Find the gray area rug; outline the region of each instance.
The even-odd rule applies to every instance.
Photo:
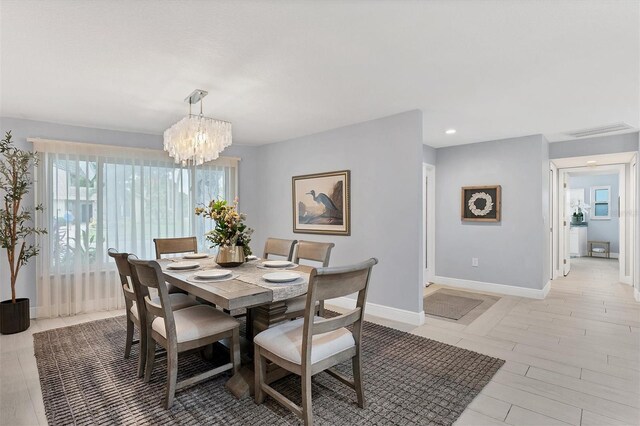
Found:
[[[150,384],[136,377],[137,359],[137,344],[128,360],[123,358],[125,335],[125,316],[56,329],[34,334],[34,345],[47,419],[50,425],[177,424],[271,425],[299,424],[298,418],[268,397],[260,407],[249,398],[237,400],[223,387],[230,375],[224,375],[178,392],[173,407],[167,411],[162,408],[166,377],[165,358],[157,363]],[[366,409],[357,408],[355,392],[324,372],[313,377],[313,406],[315,425],[361,425],[420,424],[451,425],[502,365],[505,361],[367,322],[364,327],[363,342],[363,361]],[[212,364],[194,353],[179,358],[179,380],[210,368]],[[300,379],[296,376],[289,376],[272,385],[295,402],[300,404]],[[338,366],[339,370],[351,375],[350,362]]]
[[[432,294],[424,298],[423,305],[425,314],[433,315],[450,319],[458,320],[468,313],[483,302],[483,300],[453,295],[438,291],[437,291]]]

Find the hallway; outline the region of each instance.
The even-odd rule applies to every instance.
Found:
[[[640,424],[640,304],[634,301],[632,287],[618,282],[617,261],[591,258],[572,259],[572,271],[568,276],[552,282],[552,289],[545,300],[537,300],[505,296],[468,326],[427,317],[426,324],[411,331],[416,334],[507,360],[505,364],[458,420],[457,425],[524,425],[571,424],[575,425]]]

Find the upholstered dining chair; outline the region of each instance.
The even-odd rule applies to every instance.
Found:
[[[143,303],[139,303],[138,296],[141,292],[134,278],[128,261],[129,253],[121,253],[111,247],[108,251],[109,256],[115,260],[125,299],[127,330],[124,358],[129,358],[132,344],[140,342],[140,350],[138,370],[138,377],[142,377],[144,372],[146,352],[146,319],[143,298],[139,298]],[[182,293],[170,294],[171,309],[176,310],[191,306],[198,305],[196,301],[187,295]],[[140,338],[138,342],[133,340],[135,326],[139,332]],[[159,304],[159,298],[153,297],[154,302]],[[142,305],[142,309],[138,308]]]
[[[295,245],[298,242],[295,240],[289,240],[274,238],[268,238],[265,243],[263,255],[263,259],[268,259],[270,255],[280,256],[286,258],[286,260],[292,260],[293,253]]]
[[[293,262],[299,264],[301,260],[304,260],[321,263],[321,267],[328,267],[332,250],[335,245],[334,243],[327,243],[306,241],[300,240],[296,245],[293,257]],[[290,319],[297,318],[303,316],[306,300],[306,295],[302,295],[291,299],[286,300],[286,305],[285,318]],[[318,312],[319,316],[324,316],[324,301],[318,301]]]
[[[153,239],[155,247],[156,259],[162,259],[163,255],[189,253],[197,253],[197,238],[193,236],[191,237],[167,238],[155,238]],[[184,291],[170,284],[167,284],[169,293],[185,293]]]
[[[370,277],[373,266],[379,262],[374,257],[364,262],[350,266],[313,269],[310,274],[306,305],[304,318],[282,323],[257,334],[254,339],[255,389],[255,402],[260,405],[268,395],[303,419],[306,426],[313,424],[311,384],[312,376],[326,370],[329,374],[356,391],[358,405],[364,409],[365,399],[362,378],[361,345],[364,310]],[[265,378],[267,360],[291,372],[301,376],[302,406],[298,406],[266,383]],[[315,301],[349,295],[355,292],[359,293],[355,309],[333,318],[326,319],[315,316]],[[336,365],[350,359],[352,360],[353,380],[332,368]],[[352,332],[347,329],[348,325],[352,325]]]
[[[155,344],[158,344],[167,351],[167,380],[165,402],[165,408],[169,409],[173,404],[175,392],[185,387],[201,382],[226,371],[238,372],[240,365],[240,352],[239,321],[211,306],[205,305],[197,305],[174,311],[171,308],[169,295],[160,265],[155,261],[140,260],[131,255],[128,260],[131,265],[135,283],[146,289],[153,288],[158,291],[159,304],[145,295],[144,301],[150,326],[147,333],[145,383],[150,381],[155,360]],[[230,351],[230,362],[177,383],[178,361],[178,354],[212,344],[226,338],[231,342]]]

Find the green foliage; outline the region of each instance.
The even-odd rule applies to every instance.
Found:
[[[201,216],[207,217],[215,221],[215,228],[206,235],[207,240],[212,243],[212,247],[217,246],[227,247],[234,246],[242,246],[245,255],[251,255],[251,250],[249,245],[253,229],[249,228],[243,223],[246,218],[245,214],[237,212],[237,198],[232,205],[229,205],[226,200],[212,200],[207,207],[195,207],[195,214]]]
[[[33,224],[33,217],[34,211],[42,211],[43,207],[39,205],[32,209],[25,208],[21,206],[23,199],[29,192],[33,184],[31,170],[38,160],[34,152],[21,150],[13,145],[11,131],[5,133],[5,137],[0,143],[0,154],[2,154],[2,161],[0,161],[0,191],[3,195],[3,202],[0,208],[0,247],[6,250],[10,269],[12,300],[15,304],[15,285],[20,268],[26,264],[30,259],[39,253],[39,247],[26,241],[30,236],[46,233],[45,229],[36,228]]]

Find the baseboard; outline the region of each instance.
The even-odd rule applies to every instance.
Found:
[[[417,326],[424,324],[425,320],[424,312],[414,312],[377,304],[367,302],[365,308],[365,314],[367,314],[394,321],[401,322]],[[356,305],[356,301],[357,300],[345,297],[339,297],[341,298],[330,299],[325,301],[325,304],[332,305],[345,309],[354,309]]]
[[[634,297],[637,302],[640,302],[640,290],[638,288],[634,288]]]
[[[631,286],[633,285],[632,281],[632,277],[630,276],[624,276],[620,277],[620,282]]]
[[[436,276],[433,281],[438,284],[471,290],[486,292],[537,299],[544,299],[550,291],[551,285],[551,281],[548,281],[542,289],[533,289],[494,283],[490,283],[456,278]]]

